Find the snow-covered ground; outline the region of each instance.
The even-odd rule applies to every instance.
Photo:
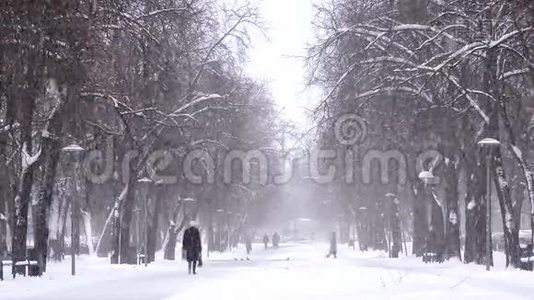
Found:
[[[69,260],[63,263],[50,265],[48,273],[41,278],[18,278],[14,280],[6,275],[7,279],[0,283],[0,299],[163,299],[167,300],[218,299],[327,299],[522,299],[534,299],[534,272],[506,270],[500,264],[490,272],[486,272],[483,266],[465,265],[458,262],[447,262],[443,264],[425,264],[414,258],[390,259],[380,252],[363,253],[342,247],[337,259],[325,258],[327,244],[284,244],[278,249],[263,250],[261,245],[254,245],[254,252],[247,261],[243,248],[230,253],[212,254],[210,258],[205,258],[205,264],[196,276],[188,276],[184,261],[159,261],[147,267],[109,265],[107,260],[90,257],[80,257],[78,261],[78,275],[71,278]],[[498,255],[497,262],[503,258]]]

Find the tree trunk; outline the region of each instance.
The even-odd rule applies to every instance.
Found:
[[[169,227],[167,237],[167,242],[164,251],[164,259],[167,260],[175,260],[175,251],[177,240],[178,231],[176,229],[176,225],[171,224]]]
[[[111,219],[110,218],[111,231],[110,236],[111,234],[112,254],[110,260],[111,264],[119,264],[120,252],[120,213],[118,207],[114,207],[110,213]],[[103,235],[105,231],[104,228]]]
[[[428,224],[426,215],[425,202],[425,193],[423,181],[419,180],[413,185],[414,200],[413,203],[413,247],[413,254],[420,258],[423,255],[425,247],[425,239],[428,233]]]
[[[34,207],[34,239],[36,255],[42,272],[46,272],[46,263],[48,256],[48,246],[49,228],[48,223],[49,215],[49,211],[52,201],[53,188],[55,182],[57,165],[59,160],[60,152],[60,140],[50,137],[43,137],[42,143],[44,159],[44,173],[39,192],[37,202]]]
[[[95,250],[93,241],[92,222],[92,217],[90,203],[90,183],[88,179],[83,175],[83,170],[81,170],[81,181],[83,184],[80,199],[83,199],[83,201],[80,201],[80,205],[81,221],[83,225],[84,232],[83,233],[86,239],[86,244],[88,249],[88,253],[91,255],[95,254]]]
[[[55,222],[55,227],[52,227],[51,238],[49,248],[49,257],[56,261],[60,261],[63,259],[64,251],[64,235],[66,223],[67,218],[70,205],[70,202],[67,198],[66,194],[68,190],[68,186],[69,182],[65,179],[58,181],[57,188],[57,208],[56,219],[52,222]]]
[[[445,254],[445,258],[449,259],[452,258],[456,258],[461,259],[460,246],[460,227],[459,212],[458,205],[459,207],[458,190],[458,174],[456,158],[454,157],[446,157],[445,161],[444,174],[443,178],[445,183],[445,191],[446,215],[446,228],[445,232],[446,234],[445,241],[446,245]]]
[[[400,219],[399,201],[396,195],[395,196],[389,197],[391,202],[390,207],[389,224],[390,226],[391,238],[390,257],[394,258],[398,258],[402,248],[401,224]]]
[[[496,149],[494,157],[496,179],[498,183],[496,187],[498,196],[500,199],[501,209],[505,218],[504,221],[504,237],[506,241],[506,246],[507,266],[510,265],[515,268],[520,268],[520,263],[519,228],[514,220],[515,213],[514,202],[511,196],[510,186],[506,177],[502,160],[500,149]]]
[[[0,259],[4,258],[8,252],[6,235],[7,233],[7,210],[6,212],[7,205],[8,189],[9,189],[7,161],[6,156],[7,152],[6,150],[7,146],[2,146],[7,144],[8,139],[6,134],[0,132],[0,165],[5,167],[0,168],[0,177],[4,180],[0,180]],[[2,82],[0,79],[0,98],[4,93],[2,86]],[[0,54],[0,72],[4,70],[1,66],[3,57]]]
[[[8,252],[7,241],[7,235],[8,217],[9,213],[8,210],[9,188],[9,184],[8,179],[9,177],[7,168],[0,168],[0,178],[5,178],[0,183],[0,259],[5,258]],[[6,166],[5,155],[6,153],[2,151],[4,153],[0,153],[0,163],[2,166]]]
[[[100,236],[96,249],[97,255],[102,257],[107,256],[108,252],[107,250],[103,249],[104,238],[106,237],[106,233],[110,232],[109,233],[110,238],[111,242],[111,264],[119,264],[120,242],[120,208],[121,204],[129,192],[130,188],[129,184],[126,184],[123,188],[120,194],[115,201],[114,205],[109,214],[103,229]]]
[[[113,237],[114,230],[113,228],[116,208],[118,204],[114,204],[116,205],[110,211],[99,237],[96,247],[95,251],[98,257],[107,257],[110,251],[109,251],[111,247],[109,245],[112,239],[107,237]]]
[[[478,155],[474,155],[479,151],[473,150],[468,150],[465,152],[471,155],[464,160],[466,171],[467,191],[465,200],[466,210],[466,218],[465,222],[466,232],[465,238],[464,261],[466,263],[474,262],[478,264],[484,264],[485,250],[485,244],[486,220],[485,213],[486,209],[485,198],[486,189],[485,184],[485,161]]]
[[[190,220],[189,216],[186,212],[184,203],[180,201],[180,203],[176,208],[169,226],[167,236],[167,242],[164,249],[164,260],[175,260],[175,250],[177,241],[177,237],[178,233],[182,231]],[[181,209],[183,209],[183,216],[182,220],[179,225],[176,225],[177,220]]]
[[[428,236],[429,240],[427,244],[429,247],[429,251],[436,254],[438,258],[438,260],[442,260],[445,249],[445,227],[443,215],[443,202],[438,199],[437,195],[433,189],[429,187],[430,193],[428,201],[430,201],[430,208],[431,206],[430,217],[431,217]]]
[[[26,256],[27,223],[28,221],[28,211],[31,191],[33,180],[33,168],[29,168],[22,171],[18,192],[15,198],[15,223],[13,235],[13,262],[17,261],[24,260]]]
[[[135,194],[134,196],[136,178],[132,173],[129,180],[127,192],[121,205],[120,227],[119,250],[120,256],[119,260],[121,264],[135,264],[135,258],[131,256],[136,254],[132,253],[132,249],[130,243],[130,228],[133,215],[134,201]]]
[[[386,221],[384,213],[383,200],[378,200],[375,204],[373,215],[374,219],[372,223],[373,223],[371,230],[372,234],[372,245],[373,249],[378,250],[383,250],[388,251],[386,236]]]
[[[362,251],[368,251],[368,250],[371,245],[371,237],[369,217],[368,210],[363,210],[363,211],[359,209],[358,211],[357,230],[359,249]]]
[[[170,224],[168,231],[168,241],[164,250],[164,259],[169,260],[173,260],[175,259],[175,255],[177,239],[178,233],[181,232],[186,225],[189,221],[189,218],[186,214],[182,220],[182,221],[178,226],[174,224]]]
[[[5,257],[6,256],[8,251],[7,244],[7,213],[6,209],[7,207],[6,192],[6,188],[2,187],[0,190],[0,246],[0,259]]]
[[[61,260],[63,259],[65,252],[65,237],[67,226],[67,221],[69,214],[71,202],[67,193],[70,188],[70,184],[68,180],[66,180],[66,186],[64,192],[62,207],[60,214],[60,220],[59,237],[58,242],[59,240],[59,252],[57,253]]]
[[[158,235],[158,221],[161,208],[161,197],[158,192],[156,199],[153,199],[152,208],[149,215],[150,217],[147,230],[147,258],[149,263],[155,261],[155,256],[157,239]]]
[[[24,260],[26,257],[26,245],[27,233],[28,211],[29,205],[31,198],[31,191],[33,183],[33,174],[35,163],[32,153],[33,140],[32,135],[32,121],[35,102],[34,98],[30,96],[21,100],[19,117],[20,129],[20,135],[23,153],[21,154],[22,160],[22,166],[17,193],[15,197],[15,221],[13,233],[13,240],[12,244],[13,250],[12,256],[13,262]],[[16,271],[22,273],[22,269]]]
[[[95,251],[92,238],[93,237],[92,232],[91,220],[92,220],[90,212],[87,210],[81,210],[81,214],[83,223],[84,230],[84,234],[86,238],[87,245],[89,254],[92,255],[96,252]]]
[[[60,96],[59,103],[54,109],[49,117],[41,139],[41,155],[43,163],[43,178],[40,184],[39,192],[37,202],[34,208],[34,237],[35,249],[41,272],[46,272],[46,262],[48,255],[48,247],[49,227],[48,223],[49,217],[49,211],[52,204],[52,198],[56,175],[57,167],[60,156],[60,149],[61,145],[59,136],[61,136],[65,110],[66,105],[71,95],[63,95],[63,97]]]

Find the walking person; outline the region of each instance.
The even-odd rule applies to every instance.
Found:
[[[337,258],[337,244],[336,233],[334,232],[333,231],[330,240],[330,247],[329,252],[327,256],[327,258],[329,258],[332,254],[334,258]]]
[[[251,238],[249,234],[246,234],[245,237],[245,242],[247,254],[248,256],[252,250],[252,242]]]
[[[279,247],[280,237],[276,231],[273,235],[272,239],[273,247],[277,248]]]
[[[182,249],[185,253],[185,258],[188,263],[188,270],[189,274],[196,274],[197,263],[201,262],[201,254],[202,248],[201,243],[200,232],[196,225],[196,221],[191,221],[189,228],[185,230],[183,237],[182,245]]]
[[[267,234],[266,233],[263,237],[263,242],[266,250],[268,248],[269,238]]]

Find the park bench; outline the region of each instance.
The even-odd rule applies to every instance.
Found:
[[[12,259],[6,259],[0,260],[0,281],[4,281],[4,267],[11,266],[11,273],[14,279],[19,271],[17,270],[23,269],[23,276],[42,276],[41,268],[39,263],[36,259],[36,251],[32,248],[27,249],[27,253],[26,257],[22,260],[14,262]]]
[[[141,253],[137,253],[137,263],[138,265],[145,264],[146,259],[146,255]]]
[[[3,273],[4,269],[4,266],[10,266],[12,265],[12,261],[10,260],[0,260],[0,281],[3,281],[4,279]]]
[[[424,252],[422,258],[424,263],[431,263],[435,262],[442,263],[443,261],[443,260],[442,256],[436,253],[432,252]]]
[[[528,244],[525,246],[521,246],[520,251],[520,261],[521,263],[520,268],[523,270],[532,271],[533,269],[534,259],[533,246],[532,244]]]
[[[11,272],[14,279],[17,275],[16,268],[24,268],[24,276],[41,276],[39,264],[36,260],[29,260],[27,259],[22,261],[17,261],[14,265],[12,260],[4,260],[0,261],[0,280],[3,281],[4,279],[4,266],[11,266]]]

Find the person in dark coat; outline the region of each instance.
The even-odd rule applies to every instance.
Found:
[[[331,237],[330,241],[330,245],[329,254],[326,256],[329,257],[332,255],[333,255],[335,259],[337,256],[337,244],[336,233],[334,232],[333,231]]]
[[[195,226],[195,222],[191,222],[189,228],[185,230],[183,237],[182,246],[182,250],[185,251],[185,257],[188,263],[188,268],[189,274],[196,274],[196,270],[197,264],[200,261],[202,248],[201,243],[200,233],[199,229]]]
[[[278,246],[279,248],[280,237],[276,231],[273,235],[272,239],[273,247],[277,248]]]
[[[251,238],[249,234],[246,234],[245,237],[245,242],[247,254],[248,256],[252,250],[252,242]]]
[[[269,238],[267,234],[266,233],[263,237],[263,242],[266,250],[268,248]]]

